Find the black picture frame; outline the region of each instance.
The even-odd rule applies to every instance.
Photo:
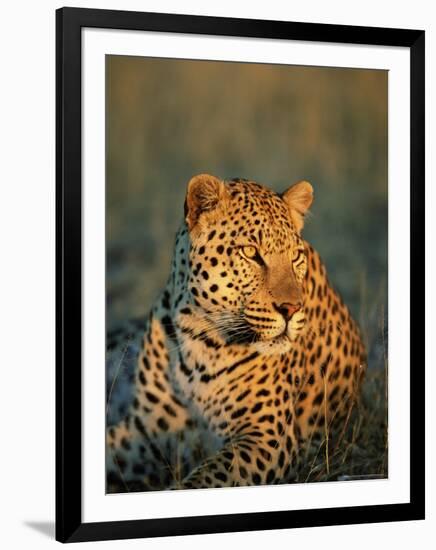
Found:
[[[56,13],[56,173],[57,188],[56,209],[57,253],[56,270],[56,339],[57,345],[56,416],[56,540],[69,542],[273,529],[283,528],[425,519],[424,492],[424,342],[423,314],[424,294],[424,87],[425,32],[418,30],[380,28],[209,17],[70,8],[61,8]],[[410,237],[411,267],[410,401],[411,407],[410,430],[410,503],[226,515],[86,523],[82,522],[81,416],[82,308],[82,203],[81,170],[82,153],[81,130],[82,113],[81,98],[81,60],[82,44],[81,31],[83,27],[262,38],[406,47],[410,49],[410,93],[411,122],[410,149],[411,233]]]

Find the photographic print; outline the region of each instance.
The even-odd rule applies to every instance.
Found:
[[[388,325],[388,72],[383,70],[190,60],[106,55],[106,493],[324,482],[348,482],[388,478]]]

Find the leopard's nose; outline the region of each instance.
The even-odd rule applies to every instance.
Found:
[[[286,303],[286,302],[279,305],[275,304],[274,305],[275,309],[283,316],[286,321],[289,321],[294,313],[301,309],[301,304],[296,304]]]

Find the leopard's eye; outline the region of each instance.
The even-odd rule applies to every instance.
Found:
[[[255,247],[253,246],[245,246],[241,248],[242,253],[247,257],[247,258],[252,259],[256,256],[257,251]]]
[[[247,245],[249,246],[243,246],[239,248],[241,255],[247,259],[255,261],[260,265],[264,265],[264,263],[256,247],[251,245]]]

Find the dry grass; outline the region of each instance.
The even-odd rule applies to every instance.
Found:
[[[387,380],[385,371],[378,369],[370,369],[367,373],[363,386],[360,403],[351,414],[347,427],[340,441],[334,446],[330,445],[328,455],[326,451],[326,439],[319,444],[318,452],[309,459],[300,476],[300,482],[331,481],[335,480],[344,481],[356,479],[375,479],[388,477],[388,436],[386,386]]]

